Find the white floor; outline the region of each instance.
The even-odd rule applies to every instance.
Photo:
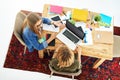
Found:
[[[0,41],[0,80],[57,80],[55,79],[62,80],[71,80],[71,79],[60,77],[54,76],[51,78],[49,78],[49,75],[44,74],[36,72],[25,71],[13,69],[3,68],[3,66],[6,56],[10,40],[12,35],[14,24],[16,13],[21,10],[27,10],[41,12],[43,11],[43,5],[46,3],[59,5],[68,7],[79,8],[87,8],[92,11],[98,12],[102,12],[110,15],[114,15],[115,20],[114,24],[117,26],[120,26],[119,20],[120,22],[120,15],[119,17],[120,11],[118,13],[118,9],[116,9],[119,5],[120,1],[118,0],[114,0],[110,1],[106,0],[102,1],[100,0],[91,0],[94,2],[92,2],[89,0],[2,0],[4,1],[0,1],[0,38],[1,36]],[[113,7],[111,6],[112,4],[113,6]]]

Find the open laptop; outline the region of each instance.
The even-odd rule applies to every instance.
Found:
[[[66,23],[66,28],[63,29],[57,36],[57,38],[69,47],[70,49],[75,50],[76,46],[77,43],[78,45],[78,43],[82,41],[80,40],[83,40],[85,35],[81,27],[78,28],[71,23],[67,20]]]

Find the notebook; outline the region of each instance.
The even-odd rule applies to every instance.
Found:
[[[55,32],[59,32],[59,27],[58,27],[54,25],[43,24],[43,30],[45,30]],[[53,21],[61,21],[60,16],[58,15],[54,15],[56,16],[52,16],[50,19]]]
[[[67,20],[66,23],[66,28],[63,29],[57,36],[57,38],[69,47],[70,49],[75,50],[77,44],[81,42],[84,38],[85,34],[80,26],[79,29]],[[81,28],[81,29],[80,30],[80,28]]]

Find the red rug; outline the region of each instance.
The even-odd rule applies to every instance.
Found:
[[[46,53],[44,59],[41,59],[39,58],[36,50],[34,52],[30,53],[29,53],[27,49],[26,54],[25,56],[22,56],[23,50],[24,48],[19,42],[13,34],[11,40],[9,47],[8,52],[6,56],[6,59],[4,65],[5,68],[10,68],[22,70],[32,71],[37,72],[41,72],[46,74],[50,74],[50,71],[48,66],[49,60],[50,60],[52,55],[53,55],[53,52],[51,52],[51,56],[48,56]],[[107,60],[97,69],[93,69],[92,66],[96,59],[94,58],[90,58],[85,64],[81,63],[83,64],[82,71],[82,73],[78,76],[75,77],[76,79],[81,80],[120,80],[120,66],[119,61],[120,63],[120,58],[115,58],[111,61],[107,61]],[[82,62],[83,62],[89,57],[84,56],[82,56]],[[53,74],[57,76],[61,76],[63,75],[59,75]],[[63,77],[67,77],[69,78],[71,77],[65,76]]]

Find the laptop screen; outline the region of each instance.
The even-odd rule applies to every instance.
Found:
[[[81,30],[79,29],[67,20],[66,23],[66,27],[77,36],[81,39],[83,40],[85,35],[86,34],[82,31],[82,27]]]
[[[67,30],[66,29],[63,33],[65,36],[73,42],[76,43],[79,41],[79,38],[78,38],[69,31]]]

